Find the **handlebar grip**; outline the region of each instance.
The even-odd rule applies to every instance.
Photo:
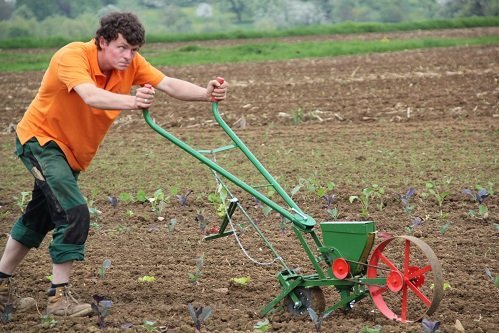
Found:
[[[217,77],[216,80],[221,84],[225,83],[224,82],[224,78],[222,77]],[[219,101],[214,97],[212,97],[211,100],[212,102],[216,103]]]

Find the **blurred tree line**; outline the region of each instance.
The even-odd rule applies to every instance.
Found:
[[[344,21],[363,22],[395,22],[473,16],[499,16],[499,0],[314,0],[206,0],[202,1],[186,0],[87,0],[83,1],[67,0],[0,0],[0,39],[20,37],[47,37],[51,36],[74,37],[90,36],[94,33],[99,17],[112,10],[128,10],[137,13],[145,25],[148,32],[156,34],[178,32],[207,32],[242,29],[276,29],[310,25],[339,23]]]

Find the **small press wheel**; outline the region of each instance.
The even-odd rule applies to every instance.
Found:
[[[443,296],[443,280],[441,266],[434,252],[423,240],[410,236],[398,236],[384,241],[376,247],[370,259],[367,274],[368,278],[386,277],[386,285],[369,285],[369,291],[374,303],[383,315],[390,319],[402,322],[413,322],[421,320],[424,315],[430,315],[435,312]]]
[[[308,315],[308,308],[311,308],[318,314],[322,313],[325,309],[325,300],[324,295],[322,291],[319,287],[312,287],[308,288],[302,287],[296,287],[293,291],[298,298],[301,302],[301,306],[296,307],[291,297],[287,296],[284,299],[284,304],[288,312],[294,315],[301,316]]]

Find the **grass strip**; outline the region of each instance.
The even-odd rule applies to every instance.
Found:
[[[380,32],[449,29],[457,29],[477,27],[492,27],[499,26],[499,17],[494,16],[492,17],[466,17],[447,19],[442,19],[415,21],[408,21],[396,23],[366,22],[345,22],[334,24],[309,26],[287,29],[265,30],[243,30],[237,29],[225,32],[204,32],[182,33],[162,34],[160,35],[151,33],[147,34],[147,43],[178,42],[217,40],[245,39],[260,38],[272,38],[298,36],[341,34],[341,35]],[[0,49],[31,48],[58,48],[74,40],[66,37],[56,36],[46,38],[34,37],[23,37],[1,40]],[[82,36],[81,40],[85,41],[91,38]]]
[[[145,50],[141,53],[155,66],[167,66],[172,67],[203,64],[220,64],[250,62],[275,61],[315,57],[328,57],[397,51],[428,48],[479,45],[490,45],[499,44],[499,36],[486,36],[474,38],[430,38],[406,40],[390,40],[386,39],[362,41],[358,40],[338,41],[320,41],[289,43],[274,42],[212,47],[205,47],[194,44],[163,52],[156,50]],[[46,68],[52,54],[47,49],[29,53],[12,50],[1,50],[0,55],[0,72],[12,72],[36,70],[42,70]]]

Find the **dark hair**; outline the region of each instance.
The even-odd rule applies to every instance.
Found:
[[[100,21],[100,28],[96,31],[95,40],[96,45],[100,50],[99,41],[100,37],[103,37],[108,43],[119,38],[118,34],[121,34],[129,44],[134,46],[138,45],[139,47],[143,45],[145,41],[145,30],[143,26],[136,15],[130,12],[113,12],[102,17]]]

